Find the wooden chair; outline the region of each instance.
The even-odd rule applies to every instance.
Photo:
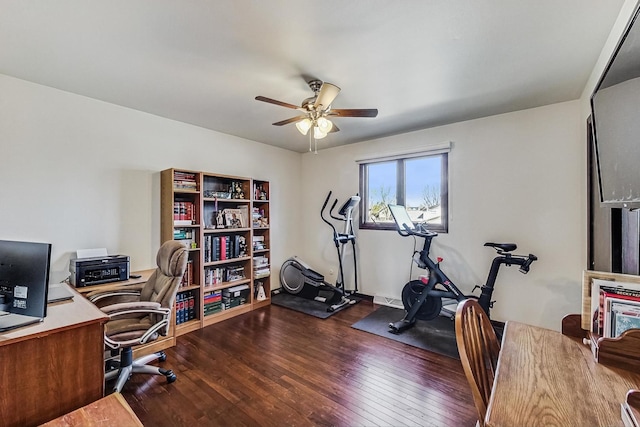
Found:
[[[479,416],[478,426],[483,427],[489,401],[492,389],[500,347],[497,337],[488,317],[476,300],[469,299],[459,303],[456,310],[455,325],[457,346],[465,374],[470,385],[475,405]]]

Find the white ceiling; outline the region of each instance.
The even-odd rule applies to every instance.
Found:
[[[240,137],[302,152],[308,150],[308,141],[292,124],[277,128],[270,124],[296,115],[296,111],[253,100],[258,94],[296,105],[312,94],[305,81],[312,76],[342,87],[333,108],[378,108],[378,118],[335,118],[341,130],[320,141],[319,148],[341,145],[465,120],[579,98],[624,0],[328,0],[320,1],[284,0],[0,0],[0,73]]]

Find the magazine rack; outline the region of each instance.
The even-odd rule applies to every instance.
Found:
[[[636,283],[640,284],[640,276],[585,270],[583,274],[582,303],[582,311],[580,315],[575,314],[567,315],[562,321],[562,333],[572,337],[582,339],[586,345],[590,345],[595,359],[600,363],[629,370],[640,370],[640,329],[631,329],[626,331],[620,336],[616,338],[605,338],[591,331],[591,291],[593,278],[617,282]]]
[[[625,422],[625,426],[629,425],[632,426],[640,426],[640,390],[632,390],[627,393],[625,401],[622,405],[622,409],[623,421]]]

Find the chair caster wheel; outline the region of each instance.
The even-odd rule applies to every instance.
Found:
[[[166,361],[167,357],[166,353],[163,351],[157,353],[159,357],[159,359],[158,360],[162,362]]]
[[[167,383],[169,384],[175,382],[177,378],[176,374],[174,373],[172,372],[174,371],[169,370],[165,375],[167,379]]]

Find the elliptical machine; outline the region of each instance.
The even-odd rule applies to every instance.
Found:
[[[296,256],[290,258],[283,263],[280,272],[280,282],[283,289],[288,293],[328,304],[327,311],[332,312],[346,305],[355,304],[356,300],[346,297],[357,292],[357,260],[355,242],[355,236],[353,232],[353,211],[360,201],[360,197],[355,195],[346,200],[335,216],[333,212],[339,200],[335,199],[329,211],[329,217],[344,223],[344,230],[342,234],[325,215],[325,211],[332,194],[330,190],[321,208],[321,219],[330,226],[333,232],[333,240],[337,251],[339,262],[339,270],[335,285],[327,282],[323,275],[314,270],[307,264]],[[345,246],[350,242],[352,247],[354,268],[354,289],[350,291],[345,291],[344,274],[344,266]],[[330,296],[324,296],[327,292]]]

